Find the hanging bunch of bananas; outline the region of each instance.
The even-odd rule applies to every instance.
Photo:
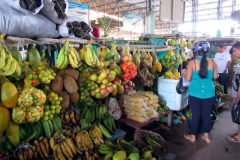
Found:
[[[185,48],[187,46],[187,42],[185,40],[181,40],[180,45],[181,48]]]
[[[56,64],[56,68],[61,69],[62,69],[66,68],[69,63],[70,63],[70,64],[73,68],[77,68],[81,66],[81,62],[82,63],[78,54],[74,47],[69,45],[69,41],[67,40],[66,40],[63,47],[61,49],[58,56]]]
[[[133,53],[133,59],[132,57],[133,62],[137,65],[137,69],[140,70],[140,65],[141,61],[140,58],[141,56],[138,50],[137,53],[135,47]]]
[[[3,33],[0,37],[0,68],[0,75],[7,76],[13,75],[13,73],[15,77],[16,75],[16,77],[21,75],[21,68],[18,62],[12,55],[7,53],[8,52],[10,53],[7,48],[5,44],[3,38],[4,40],[5,35]]]
[[[141,68],[145,68],[150,69],[152,68],[152,65],[153,59],[149,52],[147,54],[146,52],[143,48],[141,55]]]
[[[81,60],[77,52],[73,46],[70,46],[68,54],[68,57],[70,65],[74,68],[77,68],[81,66],[82,64]]]
[[[38,154],[36,150],[35,146],[33,146],[29,144],[21,144],[14,152],[14,157],[20,160],[27,160],[27,159],[29,160],[38,159],[38,155],[37,157]]]
[[[47,139],[41,136],[39,139],[34,141],[34,145],[38,154],[43,159],[47,159],[49,157],[51,150],[49,143]]]
[[[99,65],[99,60],[92,47],[92,45],[88,45],[87,50],[84,55],[84,59],[87,64],[91,67],[98,67]]]
[[[162,66],[160,62],[158,62],[154,65],[153,66],[151,69],[152,74],[153,73],[158,72],[159,74],[162,70]]]

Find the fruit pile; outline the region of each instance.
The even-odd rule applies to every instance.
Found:
[[[17,123],[35,122],[39,120],[42,117],[43,113],[43,105],[45,104],[46,100],[46,96],[43,91],[40,90],[30,86],[31,87],[26,87],[21,93],[21,94],[18,98],[18,106],[13,109],[12,116],[13,120]]]
[[[47,67],[47,62],[45,61],[41,61],[43,62],[39,62],[38,64],[33,64],[32,66],[33,72],[34,70],[37,74],[38,79],[42,82],[41,83],[49,84],[54,78],[56,75],[56,74],[53,69]],[[33,78],[36,77],[35,75]],[[30,77],[31,79],[31,76]]]
[[[177,46],[179,44],[179,40],[177,39],[172,39],[168,40],[168,45],[171,46]]]

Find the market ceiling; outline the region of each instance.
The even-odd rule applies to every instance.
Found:
[[[122,12],[130,12],[136,14],[141,14],[144,16],[143,17],[149,14],[150,13],[154,13],[155,17],[155,29],[158,30],[168,30],[171,28],[177,27],[179,23],[167,21],[161,21],[160,18],[160,2],[163,0],[151,0],[151,5],[149,5],[150,0],[71,0],[71,1],[89,5],[92,11],[93,10],[99,12],[105,13],[109,15],[113,15],[118,17],[122,17]]]

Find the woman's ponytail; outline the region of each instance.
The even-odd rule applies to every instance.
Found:
[[[201,56],[202,54],[202,59],[200,65],[199,76],[202,78],[207,78],[208,72],[208,66],[207,53],[202,53]]]

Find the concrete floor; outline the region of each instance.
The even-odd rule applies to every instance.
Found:
[[[212,131],[210,132],[211,142],[210,144],[206,144],[206,142],[201,138],[201,134],[198,135],[196,142],[192,144],[182,136],[185,134],[190,132],[186,121],[180,124],[172,125],[170,131],[166,131],[159,128],[160,122],[155,122],[143,129],[150,130],[159,133],[166,141],[168,148],[168,152],[174,154],[177,158],[168,160],[240,160],[240,143],[236,143],[230,142],[226,139],[227,136],[236,133],[237,129],[237,124],[233,123],[231,119],[231,114],[229,109],[223,108],[219,108],[220,111],[218,115],[218,121],[214,123]],[[132,140],[133,138],[134,129],[126,126],[122,129],[127,131],[126,139]]]
[[[210,144],[206,144],[206,142],[201,138],[201,134],[198,135],[197,140],[194,144],[192,144],[182,136],[185,134],[190,132],[186,121],[181,124],[174,125],[171,127],[169,132],[162,130],[157,127],[158,123],[156,121],[155,126],[152,125],[147,128],[160,134],[166,141],[168,148],[169,153],[175,154],[176,156],[175,160],[240,160],[240,143],[236,143],[230,142],[226,139],[227,136],[236,133],[237,129],[237,125],[232,122],[231,117],[230,110],[222,109],[222,112],[218,116],[218,121],[214,125],[212,130],[210,134],[211,140],[212,140]]]

